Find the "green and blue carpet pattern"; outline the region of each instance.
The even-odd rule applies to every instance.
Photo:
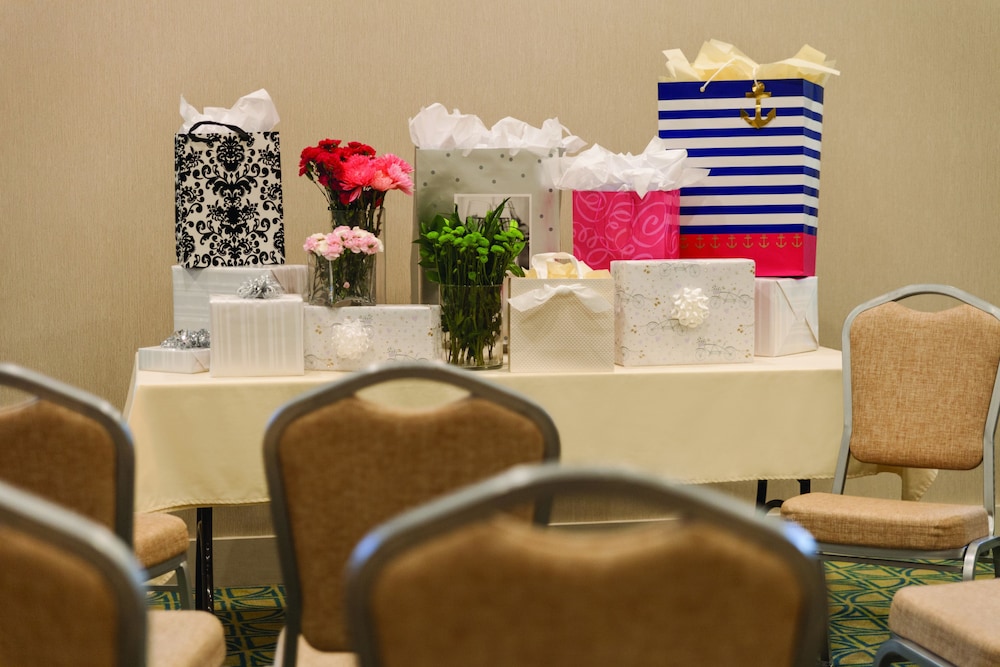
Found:
[[[902,569],[875,565],[826,562],[826,568],[830,605],[831,651],[834,666],[870,665],[879,646],[888,637],[887,616],[893,594],[902,586],[939,583],[958,580],[960,575],[921,569]],[[224,624],[227,641],[227,667],[252,667],[272,665],[276,640],[284,621],[284,592],[281,586],[250,587],[217,589],[215,601],[217,614]],[[176,597],[171,593],[150,593],[150,606],[154,608],[178,608]]]

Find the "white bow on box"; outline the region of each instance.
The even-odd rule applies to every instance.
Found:
[[[563,284],[554,287],[547,284],[523,294],[508,300],[510,307],[520,312],[525,312],[544,304],[557,295],[575,295],[582,304],[592,312],[597,313],[605,312],[611,309],[612,305],[603,297],[595,291],[581,283]]]

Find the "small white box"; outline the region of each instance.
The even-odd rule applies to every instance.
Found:
[[[301,295],[286,295],[270,299],[246,299],[235,296],[211,296],[210,301],[212,349],[210,372],[211,376],[275,376],[304,374],[303,347],[303,301]]]
[[[611,271],[615,286],[615,363],[626,366],[733,363],[753,362],[754,352],[754,296],[755,262],[747,259],[681,259],[677,260],[652,260],[612,261]]]
[[[440,305],[377,305],[335,307],[305,306],[304,342],[305,368],[312,370],[358,370],[374,363],[386,361],[437,361],[441,356]]]
[[[757,278],[755,285],[755,353],[759,356],[781,356],[816,350],[819,346],[818,325],[818,287],[817,276],[800,278]]]
[[[210,348],[190,348],[180,349],[155,346],[139,348],[137,358],[137,368],[142,370],[191,374],[193,373],[208,372],[210,364]]]
[[[209,300],[212,295],[236,296],[238,288],[245,282],[269,272],[288,294],[304,295],[307,285],[309,268],[305,265],[273,265],[250,267],[218,267],[195,269],[172,265],[174,331],[210,329]]]

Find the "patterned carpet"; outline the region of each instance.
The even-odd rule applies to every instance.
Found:
[[[901,586],[915,584],[930,584],[956,580],[958,575],[919,569],[904,569],[834,562],[826,564],[830,602],[832,658],[834,666],[870,665],[879,646],[888,636],[887,617],[892,596]],[[260,667],[272,665],[275,641],[283,623],[283,588],[274,586],[218,589],[216,593],[216,610],[225,627],[228,647],[227,667]],[[150,595],[150,606],[156,608],[177,608],[176,598],[170,593],[158,593]]]

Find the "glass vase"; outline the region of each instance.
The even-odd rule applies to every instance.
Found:
[[[343,209],[331,208],[331,231],[339,226],[357,227],[371,233],[382,240],[382,225],[384,217],[384,208],[380,205],[373,205]],[[376,305],[376,292],[377,260],[376,255],[371,255],[365,263],[367,270],[365,277],[366,282],[345,297],[352,303],[342,305]],[[345,266],[342,271],[349,277],[350,273]],[[342,292],[347,292],[349,288],[345,288]]]
[[[331,307],[336,306],[368,306],[375,305],[375,255],[347,252],[338,258],[331,261],[313,254],[309,256],[310,266],[311,286],[307,301],[311,305]]]
[[[475,370],[500,368],[503,364],[502,320],[503,304],[503,285],[439,285],[444,360],[453,365]]]

